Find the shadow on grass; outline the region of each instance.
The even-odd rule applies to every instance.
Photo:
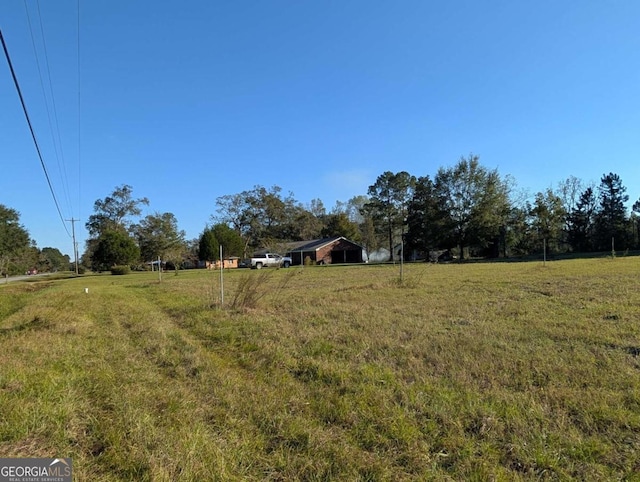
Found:
[[[32,320],[22,324],[11,327],[5,328],[0,328],[0,336],[7,335],[13,333],[17,333],[29,330],[41,330],[46,329],[50,327],[50,323],[48,321],[44,320],[37,316],[32,319]]]

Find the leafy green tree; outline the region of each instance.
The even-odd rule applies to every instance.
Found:
[[[236,231],[224,223],[219,223],[211,227],[207,227],[202,234],[199,241],[199,259],[202,261],[217,261],[220,257],[220,246],[223,246],[223,256],[242,256],[244,248],[244,241]]]
[[[386,232],[388,242],[392,260],[394,259],[394,243],[404,232],[404,227],[406,223],[407,207],[413,194],[416,178],[405,171],[394,173],[387,171],[377,177],[376,183],[370,186],[368,190],[369,201],[364,207],[365,211],[373,218],[375,225]]]
[[[346,213],[328,214],[326,224],[321,233],[321,237],[326,238],[337,236],[342,236],[354,242],[361,242],[359,226],[354,222],[350,220]]]
[[[184,258],[184,262],[185,266],[190,267],[197,267],[199,258],[199,242],[200,238],[199,237],[186,240],[186,250]]]
[[[246,256],[249,247],[267,246],[277,241],[291,237],[293,231],[291,225],[295,218],[296,202],[291,193],[284,199],[281,194],[282,189],[278,186],[274,186],[268,189],[257,184],[253,189],[238,194],[221,196],[216,201],[218,215],[211,217],[215,222],[229,224],[244,239],[245,245],[242,255]]]
[[[0,204],[0,274],[5,275],[23,273],[30,263],[29,251],[32,246],[28,231],[20,223],[19,213],[15,210]]]
[[[21,266],[23,271],[35,268],[39,272],[41,272],[41,264],[43,260],[40,250],[33,244],[23,252],[21,259]]]
[[[141,206],[150,204],[147,198],[134,199],[131,186],[125,184],[116,188],[112,194],[104,199],[97,199],[94,204],[94,214],[90,216],[85,226],[89,232],[90,237],[86,242],[85,252],[82,257],[84,266],[88,264],[93,269],[109,269],[112,265],[105,263],[105,240],[113,240],[113,232],[118,231],[123,234],[122,241],[130,237],[134,217],[139,216],[142,211]],[[122,264],[128,264],[132,260]],[[107,255],[108,260],[112,258]],[[106,235],[104,240],[102,235]],[[98,250],[101,243],[100,252]]]
[[[434,184],[428,175],[417,179],[413,196],[408,206],[408,215],[407,219],[408,231],[406,236],[408,248],[414,250],[427,256],[430,251],[440,247],[443,243],[443,224],[446,214],[442,212],[440,203],[436,193]]]
[[[550,252],[560,250],[561,237],[565,223],[566,212],[561,198],[554,193],[552,189],[548,189],[544,192],[537,192],[534,203],[530,208],[530,214],[532,218],[533,229],[537,239],[538,250],[542,248],[542,245],[545,239]]]
[[[286,213],[287,205],[280,195],[281,189],[279,186],[274,186],[269,190],[260,186],[254,191],[254,195],[250,200],[253,211],[257,216],[256,232],[255,236],[258,240],[278,238],[278,233],[286,218]]]
[[[116,188],[112,194],[104,199],[99,199],[94,202],[94,214],[90,216],[86,224],[90,237],[95,238],[105,231],[119,229],[124,231],[128,231],[132,223],[131,218],[139,216],[142,213],[141,206],[150,204],[147,198],[134,199],[132,195],[133,191],[131,186],[125,184]]]
[[[626,190],[619,176],[613,173],[609,173],[601,178],[601,182],[599,188],[599,204],[596,216],[597,250],[610,250],[612,238],[615,238],[615,245],[617,249],[624,249],[628,247],[627,231],[626,228],[627,220],[625,203],[629,200],[629,196],[625,194]]]
[[[321,237],[321,232],[325,225],[327,216],[326,213],[319,216],[312,210],[306,209],[302,206],[298,206],[293,215],[292,220],[294,222],[289,223],[289,230],[285,238],[294,241],[309,240]]]
[[[351,222],[356,224],[358,228],[358,235],[352,239],[362,244],[368,254],[379,248],[381,244],[380,239],[376,234],[374,221],[370,210],[366,208],[369,198],[365,195],[357,195],[344,202],[337,201],[332,211],[332,214],[344,213]]]
[[[132,230],[135,234],[139,246],[142,259],[146,261],[156,260],[159,257],[164,260],[172,261],[177,266],[176,262],[186,250],[185,232],[178,229],[177,218],[171,213],[157,213],[147,216],[141,220],[139,224],[132,226]]]
[[[272,250],[276,246],[281,246],[284,241],[301,238],[299,227],[296,222],[300,220],[298,215],[306,209],[294,199],[292,192],[283,198],[280,193],[281,187],[273,186],[269,191],[262,187],[255,191],[257,195],[253,200],[252,209],[254,213],[258,213],[255,235],[256,242],[255,246],[271,248]],[[281,248],[274,251],[281,251]]]
[[[530,254],[536,250],[536,237],[533,231],[530,215],[530,206],[526,205],[514,205],[509,211],[504,229],[505,249],[505,256],[521,256]]]
[[[97,238],[95,250],[92,259],[92,269],[100,271],[109,269],[117,265],[130,265],[138,261],[140,257],[140,251],[134,239],[129,235],[121,230],[106,230]]]
[[[40,252],[40,256],[39,271],[50,271],[69,270],[71,261],[69,255],[63,255],[57,248],[45,247]]]
[[[230,225],[243,239],[248,236],[249,224],[247,217],[247,212],[249,208],[248,201],[250,191],[244,191],[240,193],[230,194],[221,196],[216,199],[217,211],[217,215],[212,215],[212,220],[221,222]]]
[[[510,207],[508,185],[500,177],[497,170],[490,170],[480,165],[478,156],[470,155],[467,159],[463,158],[452,168],[440,168],[435,176],[434,188],[440,203],[440,209],[447,216],[444,220],[444,230],[447,235],[449,247],[458,247],[461,259],[465,258],[465,249],[472,247],[485,248],[492,242],[499,238],[501,229],[505,226]]]
[[[327,216],[325,207],[320,199],[312,199],[308,206],[304,206],[300,203],[295,203],[291,194],[285,201],[285,220],[279,230],[278,235],[281,240],[297,241],[315,239],[321,237],[321,231],[324,227]]]
[[[243,253],[244,243],[242,239],[234,230],[224,223],[218,223],[211,228],[218,245],[223,247],[223,256],[236,256],[241,257]]]

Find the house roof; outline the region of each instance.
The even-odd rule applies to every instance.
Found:
[[[325,246],[337,242],[335,241],[343,240],[354,245],[358,246],[357,244],[347,239],[342,236],[337,236],[333,237],[311,240],[287,243],[287,249],[289,253],[304,251],[315,251]]]

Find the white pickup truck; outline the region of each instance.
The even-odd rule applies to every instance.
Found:
[[[284,257],[277,254],[267,253],[265,254],[258,254],[251,258],[251,268],[260,269],[264,267],[282,267],[287,268],[291,265],[292,261],[290,257]]]

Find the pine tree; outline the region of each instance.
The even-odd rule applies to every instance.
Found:
[[[619,176],[613,173],[609,173],[601,178],[601,183],[599,187],[599,204],[596,216],[597,249],[604,251],[611,249],[612,245],[612,239],[615,239],[615,245],[616,249],[626,249],[628,246],[628,239],[626,227],[627,221],[626,209],[625,204],[628,200],[629,196],[625,194],[626,190]]]

